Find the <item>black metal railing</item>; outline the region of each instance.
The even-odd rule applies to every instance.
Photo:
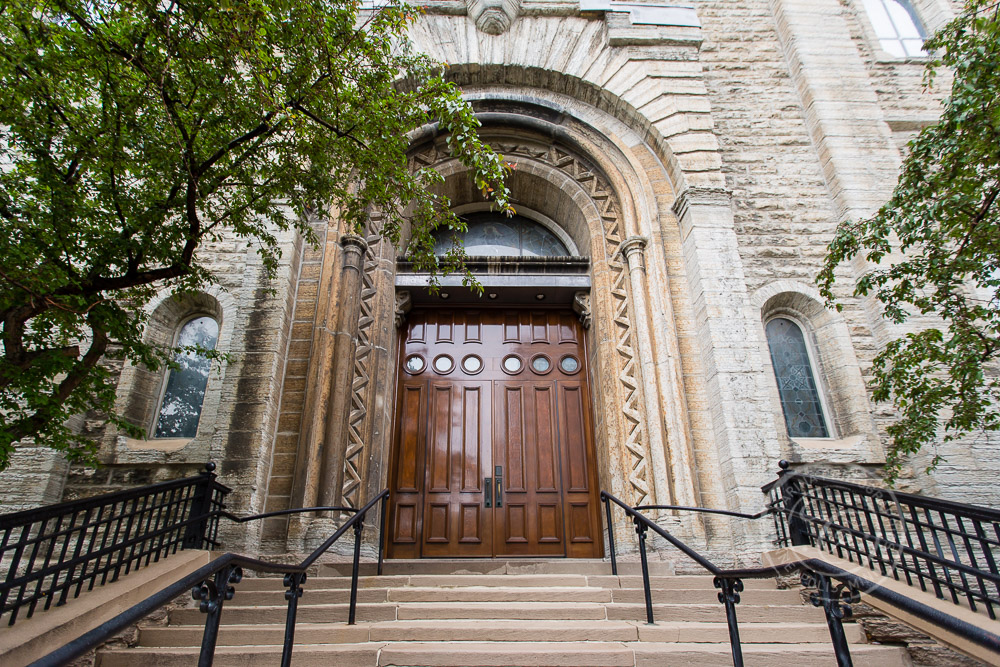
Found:
[[[226,553],[194,572],[169,585],[150,597],[89,632],[33,663],[33,667],[55,667],[66,664],[101,644],[187,591],[200,603],[200,610],[207,615],[198,662],[199,667],[209,667],[213,661],[224,604],[235,596],[234,584],[241,582],[244,568],[260,573],[283,575],[287,607],[281,666],[288,667],[291,663],[297,614],[298,600],[302,597],[308,569],[348,531],[354,532],[352,580],[347,624],[355,624],[361,544],[365,518],[375,505],[381,502],[377,574],[381,574],[384,545],[384,530],[387,514],[388,490],[384,490],[360,509],[330,506],[293,509],[241,517],[222,511],[218,515],[241,523],[278,516],[307,512],[330,511],[352,514],[333,534],[300,563],[296,565],[272,563],[232,553]]]
[[[867,565],[874,573],[891,574],[913,586],[915,579],[925,591],[929,584],[941,599],[964,600],[974,609],[977,601],[988,609],[999,602],[994,598],[997,576],[992,548],[996,545],[998,514],[992,510],[818,478],[787,473],[789,463],[781,461],[779,479],[761,489],[771,498],[765,510],[755,514],[670,505],[630,506],[602,490],[613,574],[617,574],[616,552],[612,505],[619,507],[631,519],[637,535],[643,581],[647,623],[655,623],[646,549],[647,533],[653,531],[713,575],[726,614],[734,665],[743,666],[736,607],[744,589],[743,580],[799,573],[804,586],[817,589],[810,596],[811,604],[824,609],[838,666],[849,667],[853,664],[842,622],[851,615],[851,604],[860,601],[859,591],[886,602],[916,618],[923,619],[1000,657],[1000,636],[956,616],[948,615],[871,580],[821,559],[809,558],[773,567],[722,569],[640,512],[650,510],[691,511],[753,520],[774,515],[779,546],[813,545],[858,564]],[[987,571],[977,564],[987,563]]]
[[[219,513],[224,509],[223,499],[230,490],[215,480],[214,464],[209,463],[205,472],[193,477],[159,483],[135,489],[0,516],[0,619],[5,615],[8,625],[13,625],[24,610],[24,617],[31,617],[40,604],[44,609],[65,604],[70,597],[78,597],[82,591],[112,582],[134,570],[160,560],[183,548],[210,548],[216,545]]]
[[[714,586],[720,590],[718,597],[725,609],[734,666],[740,667],[744,665],[735,605],[740,602],[744,585],[742,580],[746,578],[772,578],[775,574],[773,568],[724,570],[642,514],[639,510],[683,510],[725,515],[753,519],[768,515],[769,511],[753,515],[717,510],[676,506],[645,505],[633,508],[609,493],[602,491],[600,497],[605,506],[610,554],[613,574],[617,575],[616,544],[612,516],[612,504],[618,506],[632,520],[638,539],[647,624],[655,624],[647,554],[647,534],[650,530],[657,534],[708,571],[714,576]],[[846,650],[846,636],[844,636],[844,650]]]
[[[810,545],[839,557],[933,593],[938,598],[986,612],[991,619],[996,619],[996,608],[1000,603],[1000,577],[995,554],[1000,553],[1000,511],[857,484],[789,472],[787,462],[781,461],[779,479],[762,488],[769,496],[769,509],[773,511],[779,546]]]

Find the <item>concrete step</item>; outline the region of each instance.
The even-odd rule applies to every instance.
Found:
[[[568,620],[601,620],[607,617],[605,605],[601,603],[579,602],[524,602],[499,605],[492,603],[475,602],[458,604],[447,602],[428,602],[426,603],[406,603],[398,605],[397,618],[401,620],[445,619],[494,619],[498,618],[513,619]]]
[[[635,659],[634,667],[659,667],[678,665],[686,667],[731,667],[733,660],[729,644],[662,644],[640,642],[632,645]],[[808,644],[796,646],[768,644],[747,644],[741,648],[747,664],[771,667],[829,667],[837,663],[830,644]],[[904,648],[891,646],[853,645],[850,650],[854,667],[912,667],[909,657]]]
[[[361,603],[357,605],[356,615],[358,622],[431,619],[479,619],[622,620],[645,621],[646,613],[644,604],[630,604],[590,602],[511,602],[500,604],[493,602],[452,602]],[[764,605],[742,604],[737,607],[739,622],[823,622],[823,610],[803,605]],[[654,604],[654,620],[659,621],[717,622],[726,620],[723,604],[716,602],[707,604]],[[251,623],[284,623],[287,605],[251,606],[237,605],[235,599],[225,604],[222,620],[223,625]],[[327,623],[346,622],[349,612],[349,604],[301,604],[298,611],[299,623]],[[181,625],[199,625],[204,623],[204,615],[196,607],[171,611],[170,624]]]
[[[477,575],[401,575],[378,577],[359,577],[358,590],[412,587],[430,587],[453,588],[466,586],[515,587],[589,587],[588,577],[583,575],[500,575],[481,574]],[[351,577],[318,577],[307,579],[304,585],[305,591],[320,590],[349,590],[351,586]],[[246,579],[236,587],[238,591],[262,591],[283,592],[285,588],[281,579],[272,578]],[[615,588],[619,587],[616,578],[612,577]]]
[[[233,605],[234,600],[224,604],[221,622],[223,625],[262,624],[284,624],[288,607],[284,604],[278,606],[241,606]],[[324,605],[304,605],[298,608],[297,619],[298,623],[346,623],[349,616],[349,604],[326,604]],[[387,621],[396,619],[396,604],[358,603],[356,610],[356,621],[361,622]],[[170,624],[183,625],[203,625],[205,617],[197,608],[187,608],[170,611]]]
[[[246,591],[238,587],[234,597],[226,606],[238,606],[242,607],[253,606],[272,606],[285,604],[285,589]],[[327,589],[311,587],[307,580],[299,605],[327,604],[348,603],[350,599],[351,589]],[[358,588],[357,595],[357,602],[371,603],[384,602],[388,601],[388,594],[389,588]]]
[[[737,617],[740,623],[749,622],[774,623],[795,622],[824,622],[825,616],[821,609],[803,605],[759,605],[751,603],[741,603],[736,607]],[[725,621],[725,612],[723,604],[716,602],[708,604],[653,604],[654,621],[676,621],[709,622]],[[608,620],[646,620],[646,610],[644,604],[611,604],[604,606]]]
[[[618,576],[613,575],[549,574],[495,575],[491,574],[447,575],[416,574],[410,575],[360,576],[358,582],[359,589],[372,588],[389,588],[409,586],[436,586],[449,587],[470,586],[535,586],[586,586],[604,588],[643,589],[642,577],[638,575]],[[650,578],[651,590],[715,590],[712,576],[656,576]],[[284,591],[281,578],[245,578],[237,587],[237,591]],[[350,589],[351,577],[310,577],[305,584],[306,590],[330,589]],[[746,590],[775,590],[774,581],[769,579],[744,581]]]
[[[698,590],[663,590],[651,589],[651,596],[653,603],[691,604],[702,604],[718,602],[718,591],[706,589]],[[746,590],[741,595],[741,603],[764,605],[778,605],[785,604],[794,605],[801,604],[801,596],[797,590],[762,590]],[[645,597],[643,589],[611,589],[612,598],[614,602],[625,603],[645,603]]]
[[[472,587],[450,588],[426,587],[407,587],[388,590],[388,600],[394,602],[490,602],[494,603],[559,601],[566,602],[612,602],[612,594],[611,590],[596,588],[552,587]]]
[[[412,560],[384,560],[383,575],[437,574],[441,575],[464,574],[558,574],[611,575],[610,561],[591,559],[420,559]],[[318,576],[351,576],[352,563],[329,563],[319,566]],[[670,576],[674,574],[674,565],[669,562],[650,562],[649,571],[652,576]],[[641,575],[640,563],[619,562],[618,567],[619,575]],[[375,575],[377,565],[373,562],[359,563],[359,574],[364,575]]]
[[[712,576],[686,576],[650,576],[650,582],[651,590],[695,590],[702,589],[715,590]],[[622,588],[643,589],[643,583],[641,575],[628,575],[624,576],[606,575],[589,575],[587,579],[588,585],[607,588]],[[776,590],[774,579],[745,579],[744,584],[746,590]]]
[[[347,665],[358,667],[661,667],[665,665],[683,665],[687,667],[721,667],[733,664],[729,645],[713,644],[590,641],[586,642],[375,642],[360,644],[315,644],[294,647],[293,660],[296,667]],[[748,664],[772,667],[827,667],[835,662],[830,645],[747,644],[742,649]],[[125,650],[103,651],[98,654],[97,667],[143,667],[153,664],[159,667],[187,667],[197,661],[197,647],[159,648],[139,648]],[[281,653],[281,646],[218,646],[214,663],[220,667],[270,667],[276,663]],[[860,645],[851,648],[853,662],[858,667],[909,667],[909,660],[903,649],[896,647]]]

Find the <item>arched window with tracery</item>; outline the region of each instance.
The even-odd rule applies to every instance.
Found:
[[[462,216],[467,225],[467,232],[458,233],[442,230],[435,232],[435,254],[444,255],[457,239],[463,243],[466,255],[473,257],[539,257],[568,256],[572,254],[564,243],[554,232],[537,222],[521,215],[508,216],[491,212],[469,213]]]
[[[802,329],[795,321],[782,317],[776,317],[767,322],[765,329],[772,364],[777,382],[783,412],[788,434],[791,438],[825,438],[830,436],[809,352]]]
[[[197,435],[198,424],[201,416],[211,364],[210,360],[202,353],[190,348],[198,347],[204,350],[214,350],[218,339],[219,325],[213,317],[200,316],[189,320],[181,327],[177,336],[176,346],[185,349],[179,352],[175,358],[176,368],[170,369],[159,407],[154,432],[154,438],[193,438]]]
[[[894,57],[919,57],[927,55],[923,48],[926,33],[917,14],[909,0],[864,0],[864,5],[882,49]]]

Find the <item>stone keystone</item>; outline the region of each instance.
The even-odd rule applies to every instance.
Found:
[[[521,0],[466,0],[468,14],[475,22],[478,29],[483,32],[493,35],[498,35],[506,31],[520,14]]]

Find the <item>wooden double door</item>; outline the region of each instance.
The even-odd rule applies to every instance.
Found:
[[[411,311],[400,345],[394,450],[390,478],[390,512],[387,556],[396,558],[544,556],[601,557],[597,478],[587,382],[586,353],[580,325],[571,311],[518,309],[473,311],[429,309]]]

